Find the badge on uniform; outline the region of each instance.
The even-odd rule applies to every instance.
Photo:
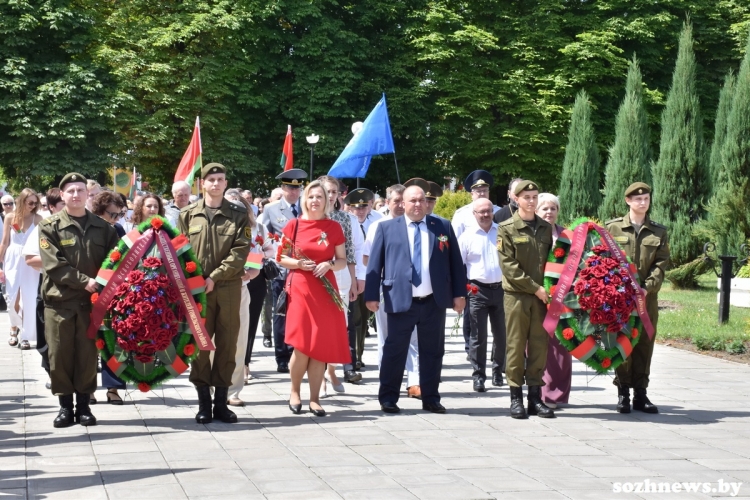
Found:
[[[277,223],[282,224],[286,223],[288,220],[288,219],[284,217],[279,217],[281,218],[277,218],[276,221]]]
[[[629,241],[629,237],[627,236],[617,236],[613,238],[617,243],[622,244],[627,244]]]
[[[529,241],[529,237],[527,236],[523,236],[519,237],[513,237],[512,239],[513,243],[528,243]]]
[[[251,239],[252,235],[252,231],[250,227],[245,227],[245,236],[247,239]]]
[[[43,238],[40,238],[40,248],[43,249],[47,249],[51,246],[50,245],[48,241],[45,237],[41,237]]]
[[[69,239],[62,239],[60,242],[61,246],[65,247],[70,246],[74,246],[75,244],[75,238],[71,238]],[[40,245],[41,247],[41,243],[40,241]]]

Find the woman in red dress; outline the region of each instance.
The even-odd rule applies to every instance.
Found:
[[[289,222],[284,229],[283,234],[292,244],[293,250],[281,256],[280,264],[290,270],[286,285],[288,296],[285,342],[295,348],[290,363],[291,389],[289,408],[295,414],[300,413],[302,405],[300,391],[302,379],[307,372],[310,389],[310,411],[317,416],[326,415],[319,402],[319,394],[324,375],[326,363],[351,363],[344,312],[339,308],[321,279],[324,275],[331,283],[337,297],[338,293],[334,272],[346,268],[345,238],[339,223],[328,218],[331,208],[324,186],[318,181],[314,181],[305,188],[302,200],[302,216]]]

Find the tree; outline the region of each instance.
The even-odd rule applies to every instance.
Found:
[[[728,121],[728,117],[731,109],[735,83],[736,79],[733,71],[730,69],[725,78],[723,86],[719,96],[719,103],[717,108],[714,126],[714,137],[710,153],[709,165],[710,169],[711,188],[712,194],[717,190],[720,185],[725,184],[727,180],[724,174],[724,170],[722,160],[722,152],[726,138]]]
[[[722,150],[722,161],[724,173],[729,184],[739,185],[743,179],[750,179],[750,35],[749,33],[744,57],[737,76],[731,108],[727,121],[727,131]]]
[[[5,175],[14,188],[31,185],[45,190],[52,178],[74,169],[89,176],[108,169],[111,164],[110,155],[116,144],[116,134],[113,120],[118,103],[110,76],[92,60],[90,50],[94,41],[93,28],[97,20],[97,12],[87,4],[82,6],[72,2],[33,2],[21,0],[0,3],[0,109],[3,117],[0,123],[0,160]]]
[[[591,104],[585,91],[580,91],[576,98],[572,113],[561,179],[559,193],[561,207],[560,214],[560,221],[567,224],[576,218],[595,214],[601,202],[601,195],[599,189],[599,181],[600,159],[591,117]]]
[[[693,222],[703,216],[702,206],[707,200],[710,193],[709,178],[703,133],[702,117],[696,86],[696,64],[693,48],[692,27],[688,18],[680,35],[679,49],[671,86],[662,116],[660,154],[657,162],[653,166],[652,219],[669,227],[671,262],[675,267],[691,261],[700,253],[700,245],[693,236]]]
[[[643,103],[642,79],[638,61],[634,55],[629,65],[626,83],[626,93],[617,115],[615,127],[615,141],[609,152],[609,159],[605,169],[605,185],[604,198],[599,211],[599,217],[603,221],[622,214],[624,206],[624,190],[631,184],[639,181],[651,184],[650,160],[651,156],[650,134],[647,117]]]

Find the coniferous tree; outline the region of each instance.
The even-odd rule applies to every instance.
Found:
[[[750,215],[744,206],[750,197],[750,35],[749,35],[743,60],[736,78],[731,108],[727,120],[727,129],[721,151],[721,167],[719,175],[720,182],[707,208],[709,215],[705,223],[701,225],[699,236],[716,242],[718,254],[739,255],[740,247],[750,236]]]
[[[700,106],[696,88],[696,64],[693,48],[692,28],[688,19],[680,36],[678,54],[671,86],[662,116],[660,152],[659,159],[653,166],[652,219],[669,227],[671,263],[677,266],[695,259],[699,253],[700,245],[693,235],[693,222],[703,214],[702,204],[707,202],[709,177],[706,161]]]
[[[561,208],[559,219],[562,223],[566,224],[578,217],[595,215],[601,202],[601,194],[599,190],[599,175],[600,159],[591,117],[591,104],[586,92],[581,90],[576,98],[571,117],[568,144],[566,148],[559,192]]]
[[[635,54],[629,64],[625,97],[618,111],[615,127],[615,141],[609,152],[609,158],[605,171],[605,185],[604,198],[599,211],[599,217],[603,221],[622,214],[625,208],[624,199],[624,191],[631,183],[640,181],[651,184],[650,159],[651,161],[650,138],[646,112],[643,104],[642,79],[637,59]]]
[[[725,77],[724,85],[720,93],[719,102],[716,113],[715,124],[715,129],[713,143],[711,148],[709,166],[710,170],[712,194],[716,192],[721,184],[725,183],[727,179],[723,176],[724,172],[722,165],[722,152],[727,132],[728,117],[731,109],[733,95],[736,78],[733,71],[731,69]]]

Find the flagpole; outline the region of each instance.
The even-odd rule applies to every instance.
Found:
[[[397,178],[397,183],[399,184],[401,183],[400,178],[397,161],[395,153],[395,150],[393,153],[394,158],[394,162],[396,170]]]

